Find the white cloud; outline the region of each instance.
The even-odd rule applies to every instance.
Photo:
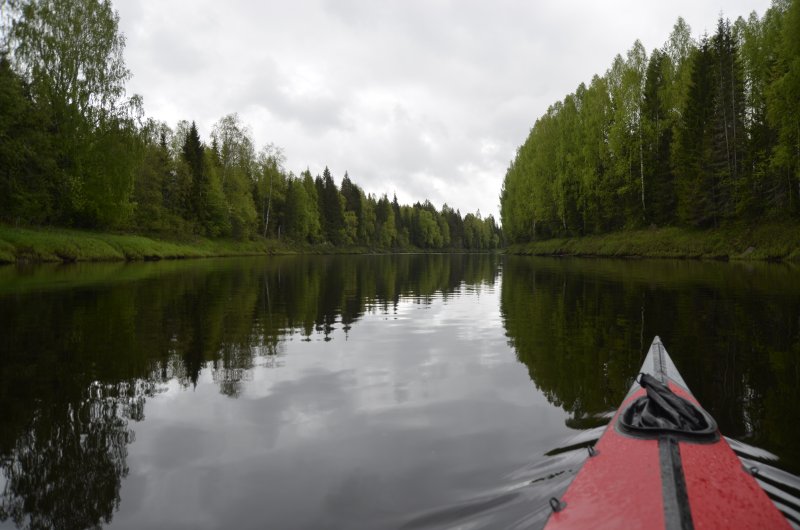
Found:
[[[499,192],[505,170],[536,119],[553,103],[596,74],[604,73],[616,53],[624,53],[638,37],[649,51],[665,42],[677,16],[683,16],[692,27],[695,36],[714,29],[720,12],[731,18],[768,8],[769,0],[715,2],[682,0],[664,2],[560,0],[556,2],[417,0],[375,2],[364,0],[232,1],[190,0],[119,0],[115,3],[127,41],[126,59],[134,75],[128,89],[144,96],[147,114],[173,124],[180,119],[196,120],[206,138],[215,120],[234,111],[250,126],[259,145],[271,142],[284,147],[289,168],[298,172],[308,167],[317,174],[327,165],[339,180],[345,171],[369,193],[396,193],[400,201],[409,203],[429,199],[439,207],[445,202],[465,213],[479,209],[483,215],[497,214]]]

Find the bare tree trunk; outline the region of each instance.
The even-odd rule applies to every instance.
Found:
[[[584,198],[583,205],[583,235],[587,234],[586,233],[587,212],[587,204],[588,200]]]
[[[795,170],[795,174],[798,179],[798,197],[800,197],[800,181],[799,168],[797,167],[800,162],[800,119],[796,123],[797,129],[796,134],[797,144],[797,148]],[[790,194],[790,207],[791,205],[791,192]]]
[[[731,173],[731,160],[729,140],[728,129],[727,116],[727,112],[726,105],[724,105],[724,97],[721,103],[723,122],[723,127],[725,134],[726,151],[726,155],[729,171]],[[724,94],[724,76],[722,75],[723,69],[722,61],[720,58],[720,94]]]
[[[731,71],[730,75],[731,93],[732,115],[732,124],[733,132],[732,130],[733,142],[733,176],[735,180],[738,170],[736,132],[736,105],[735,96],[734,61],[733,54],[731,54]]]
[[[646,220],[646,216],[645,193],[644,170],[643,155],[643,144],[642,123],[641,108],[640,106],[639,115],[639,147],[640,169],[641,191],[641,195],[643,220]]]
[[[265,219],[264,232],[264,236],[266,239],[268,228],[269,220],[271,204],[272,187],[273,181],[273,176],[271,171],[270,173],[270,185],[266,212]]]

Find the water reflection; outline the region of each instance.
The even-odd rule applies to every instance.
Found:
[[[431,255],[423,256],[291,257],[0,269],[0,523],[22,527],[80,528],[108,524],[134,528],[168,526],[337,527],[540,526],[548,515],[547,499],[568,484],[612,410],[622,399],[654,334],[660,335],[696,395],[753,460],[767,453],[778,471],[800,472],[800,279],[792,266],[515,258]]]
[[[2,470],[5,480],[0,507],[0,520],[11,519],[17,526],[35,528],[86,528],[110,521],[120,502],[120,482],[127,474],[127,445],[134,440],[133,431],[128,428],[128,419],[138,420],[142,417],[144,398],[150,391],[145,383],[123,384],[112,385],[93,384],[74,402],[43,403],[41,408],[37,407],[21,430],[16,432],[17,438],[12,441],[4,435],[13,433],[4,430]]]
[[[660,335],[692,391],[717,420],[724,435],[767,449],[780,457],[782,467],[800,474],[800,368],[800,271],[793,265],[765,264],[727,264],[680,261],[558,260],[509,257],[504,265],[501,307],[507,333],[520,361],[526,365],[532,380],[550,401],[572,414],[566,425],[582,429],[603,421],[604,413],[617,408],[628,389],[653,336]]]
[[[280,258],[155,264],[42,267],[20,270],[0,268],[0,455],[2,498],[0,521],[11,521],[19,527],[82,528],[109,522],[120,503],[121,482],[128,474],[128,446],[135,438],[131,423],[145,419],[145,400],[165,391],[171,383],[187,389],[196,387],[202,370],[208,370],[221,395],[239,397],[257,365],[281,367],[282,343],[293,336],[306,341],[346,341],[353,325],[367,313],[395,313],[401,298],[427,305],[435,295],[446,299],[464,283],[494,285],[497,268],[495,256],[460,257],[434,256]],[[314,386],[318,394],[324,383]]]

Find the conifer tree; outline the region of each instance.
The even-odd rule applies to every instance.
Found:
[[[309,242],[316,243],[320,242],[324,239],[322,228],[322,220],[319,206],[318,189],[315,182],[310,172],[307,168],[301,175],[303,186],[308,198],[307,205],[309,226],[308,237]]]
[[[778,141],[771,157],[772,166],[778,176],[777,181],[785,183],[776,190],[783,198],[786,209],[794,215],[800,214],[800,1],[794,0],[789,4],[782,21],[782,36],[777,52],[776,78],[768,89],[768,116],[770,123],[778,130]]]
[[[342,203],[339,192],[329,170],[326,166],[323,172],[323,194],[322,198],[325,223],[325,233],[328,240],[334,244],[340,244],[343,239],[344,219]]]
[[[191,182],[190,200],[192,220],[199,231],[205,231],[207,218],[209,186],[209,180],[205,165],[204,147],[201,142],[195,122],[193,121],[187,133],[182,149],[182,157],[187,166],[188,172]]]
[[[673,223],[676,203],[674,177],[671,165],[672,122],[667,105],[667,77],[671,68],[670,57],[657,48],[651,55],[648,65],[644,89],[643,114],[645,136],[644,149],[645,186],[647,201],[649,208],[648,220],[658,225],[664,225]]]
[[[722,219],[734,217],[740,202],[739,195],[744,167],[743,145],[745,137],[744,122],[744,102],[741,70],[738,55],[738,45],[729,21],[719,18],[717,31],[712,40],[712,49],[714,64],[712,69],[714,97],[713,130],[712,169],[715,173],[716,195],[712,206],[715,223]]]
[[[708,38],[704,38],[693,55],[691,83],[686,105],[678,132],[678,142],[675,154],[677,177],[678,218],[684,223],[697,226],[709,226],[713,221],[713,208],[716,192],[716,183],[710,165],[710,160],[712,149],[712,137],[711,120],[714,107],[713,66],[713,56]]]
[[[356,238],[361,244],[365,243],[365,239],[364,216],[362,198],[363,193],[360,188],[351,181],[346,171],[342,181],[341,192],[345,202],[344,206],[346,214],[351,211],[355,217],[356,223]]]

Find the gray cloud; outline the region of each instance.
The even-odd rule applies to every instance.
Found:
[[[297,172],[308,167],[317,174],[327,164],[339,179],[346,172],[370,193],[394,193],[405,203],[430,199],[438,206],[445,202],[462,210],[497,214],[498,197],[505,169],[532,125],[547,107],[609,67],[615,54],[627,51],[638,37],[649,51],[665,42],[677,16],[684,16],[696,36],[713,27],[720,12],[731,18],[768,8],[769,0],[755,0],[644,2],[621,0],[603,3],[574,0],[551,2],[425,0],[373,2],[362,0],[300,0],[292,2],[232,0],[223,3],[206,0],[151,2],[117,0],[122,29],[128,39],[126,58],[134,76],[128,88],[143,95],[148,115],[173,123],[180,119],[196,120],[207,137],[215,120],[234,111],[250,126],[259,145],[273,142],[284,147],[289,168]]]

